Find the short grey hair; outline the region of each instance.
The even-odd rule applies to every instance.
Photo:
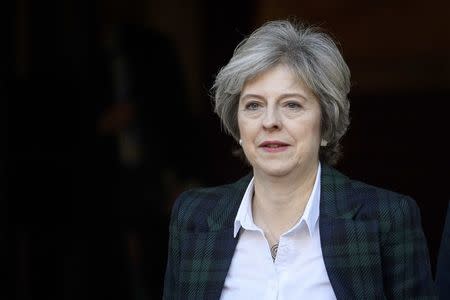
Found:
[[[279,64],[285,64],[311,89],[319,101],[321,109],[321,136],[328,142],[328,146],[320,147],[319,153],[320,159],[331,165],[335,164],[341,155],[340,140],[347,130],[350,122],[348,94],[350,90],[350,71],[336,44],[330,36],[318,27],[309,26],[302,23],[285,20],[268,21],[237,45],[228,64],[221,68],[215,79],[212,89],[215,106],[214,110],[221,120],[225,131],[238,141],[240,137],[237,116],[240,94],[246,81]]]

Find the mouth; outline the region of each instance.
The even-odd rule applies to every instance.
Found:
[[[279,141],[265,141],[258,146],[267,152],[281,152],[286,150],[289,145],[289,144]]]

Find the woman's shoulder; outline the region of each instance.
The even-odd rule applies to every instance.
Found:
[[[418,213],[419,209],[417,203],[411,196],[382,187],[370,184],[357,180],[350,179],[355,199],[356,198],[360,201],[371,201],[373,202],[371,206],[376,206],[380,218],[387,217],[391,217],[395,216],[396,218],[414,215],[415,217]]]
[[[379,201],[384,202],[388,202],[393,200],[395,201],[399,199],[411,199],[411,197],[406,194],[390,189],[356,179],[349,179],[353,193],[359,196],[367,198],[373,198]]]
[[[181,193],[176,199],[172,209],[172,220],[178,219],[183,227],[201,227],[206,224],[208,218],[211,220],[216,218],[216,216],[232,216],[237,210],[247,187],[252,177],[251,174],[249,174],[232,183],[207,187],[197,187],[188,189]]]
[[[345,191],[346,196],[351,202],[359,204],[363,210],[370,211],[377,214],[378,218],[408,216],[412,215],[417,216],[419,208],[415,200],[409,195],[370,183],[362,181],[358,179],[352,178],[345,175],[336,170],[332,170],[334,177],[340,177],[336,182],[341,182],[342,187]]]

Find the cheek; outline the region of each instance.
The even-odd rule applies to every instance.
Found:
[[[238,117],[238,126],[241,138],[251,136],[255,134],[257,127],[255,123],[251,121],[243,119],[242,119]]]
[[[298,140],[301,141],[305,142],[307,144],[311,144],[313,145],[317,143],[318,145],[320,142],[321,137],[320,134],[321,130],[320,125],[321,127],[320,121],[312,120],[310,121],[312,122],[305,122],[302,127],[298,125],[293,131],[297,137]]]

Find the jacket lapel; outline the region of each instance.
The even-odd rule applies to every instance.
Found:
[[[217,201],[214,208],[210,212],[207,218],[208,228],[207,232],[200,232],[194,233],[194,237],[191,236],[198,246],[194,251],[193,261],[198,261],[198,264],[193,263],[194,268],[190,282],[190,286],[189,291],[196,294],[189,294],[188,299],[219,299],[221,294],[226,276],[228,272],[235,249],[238,241],[238,237],[233,238],[234,221],[243,196],[251,178],[250,174],[237,182],[221,190],[216,191]],[[193,288],[192,283],[197,287]],[[198,266],[197,271],[194,266]]]
[[[324,164],[322,169],[321,184],[320,218],[319,220],[321,243],[324,261],[330,282],[336,295],[337,299],[352,299],[383,298],[383,283],[379,246],[379,225],[377,221],[371,220],[364,220],[363,202],[354,200],[351,182],[347,177]]]

